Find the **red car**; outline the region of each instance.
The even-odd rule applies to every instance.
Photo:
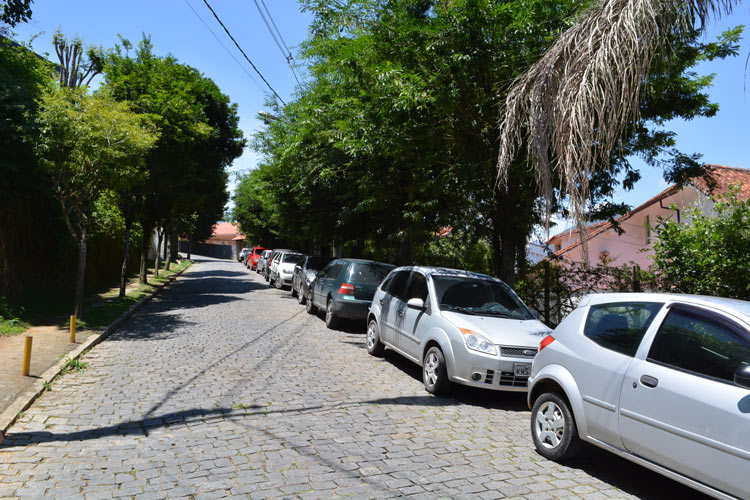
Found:
[[[263,247],[257,246],[253,247],[247,259],[247,267],[253,270],[255,270],[257,266],[259,255],[267,248]]]

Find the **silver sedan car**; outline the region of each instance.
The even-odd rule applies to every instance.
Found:
[[[553,460],[564,460],[575,455],[583,440],[717,498],[750,498],[750,331],[750,302],[710,297],[662,294],[601,294],[588,296],[540,344],[540,351],[534,360],[529,385],[528,403],[532,409],[531,424],[532,437],[539,454]]]
[[[509,286],[498,279],[485,275],[450,269],[426,267],[402,267],[394,270],[386,277],[376,291],[369,311],[366,344],[370,355],[381,355],[385,347],[390,348],[423,367],[423,381],[427,391],[434,394],[447,393],[453,383],[504,391],[526,391],[531,362],[536,354],[539,340],[551,331],[533,315]]]

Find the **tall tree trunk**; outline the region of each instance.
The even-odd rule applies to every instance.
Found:
[[[187,258],[188,260],[191,259],[192,239],[192,234],[189,234],[187,240]]]
[[[79,238],[78,247],[78,262],[76,276],[76,280],[74,298],[74,313],[77,318],[81,318],[83,311],[84,282],[87,251],[88,231],[88,227],[82,224]]]
[[[142,236],[139,278],[139,284],[147,284],[147,273],[148,253],[151,246],[152,227],[142,224],[143,232]]]
[[[157,229],[157,242],[155,254],[155,269],[154,274],[157,278],[159,275],[159,270],[161,262],[161,248],[163,236],[163,229]]]
[[[125,294],[127,277],[127,273],[129,265],[130,255],[129,257],[130,245],[130,241],[132,222],[133,221],[126,217],[125,222],[124,245],[124,255],[120,278],[120,283],[119,298],[124,298]]]
[[[173,234],[169,233],[165,235],[165,270],[169,271],[171,264],[172,260],[171,243],[171,238]]]
[[[170,249],[171,257],[172,261],[178,261],[179,252],[179,236],[177,232],[173,232],[170,236]]]

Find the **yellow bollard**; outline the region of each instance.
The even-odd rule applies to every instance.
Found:
[[[25,340],[22,371],[23,376],[28,376],[30,372],[30,363],[32,343],[32,336],[26,336]]]
[[[76,316],[71,314],[70,319],[70,343],[75,343],[76,341]]]

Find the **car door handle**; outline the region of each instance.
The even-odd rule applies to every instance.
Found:
[[[644,386],[652,388],[656,387],[658,383],[658,379],[654,377],[647,375],[642,375],[640,379],[640,381]]]
[[[380,302],[380,305],[383,305],[385,300],[384,296],[383,298],[381,298],[379,302]]]
[[[397,313],[398,315],[399,316],[403,316],[404,314],[405,309],[404,311],[404,309],[400,309],[400,311],[399,309]]]

